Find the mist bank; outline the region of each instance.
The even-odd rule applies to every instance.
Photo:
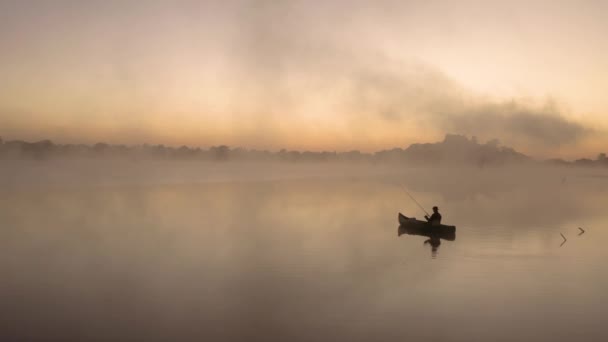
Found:
[[[215,204],[235,206],[233,213],[247,209],[255,217],[255,207],[262,200],[257,197],[281,189],[272,199],[281,208],[285,208],[286,198],[295,198],[288,207],[296,209],[312,200],[319,203],[334,203],[335,198],[358,205],[370,201],[370,196],[382,199],[383,207],[372,209],[390,216],[390,224],[396,224],[396,213],[400,211],[413,216],[422,217],[421,210],[403,190],[404,186],[427,211],[434,205],[439,206],[451,222],[470,225],[485,225],[507,223],[514,225],[536,223],[546,225],[605,212],[605,200],[608,193],[608,168],[556,167],[540,164],[482,168],[465,166],[434,167],[429,165],[420,167],[390,164],[308,163],[262,162],[214,162],[166,161],[149,160],[135,163],[123,160],[50,160],[46,162],[23,160],[0,163],[0,189],[4,195],[5,209],[19,198],[23,199],[15,212],[25,212],[43,198],[53,203],[61,202],[61,198],[87,196],[113,201],[113,193],[119,197],[129,193],[161,192],[168,196],[166,204],[172,207],[182,207],[172,202],[178,194],[189,193],[197,194],[196,204],[207,208]],[[116,200],[115,204],[127,213],[136,205]],[[63,208],[72,211],[79,205],[67,204]],[[246,199],[241,194],[255,188]],[[214,189],[225,195],[213,195]]]
[[[570,179],[560,186],[562,171],[549,173],[527,167],[483,169],[407,168],[394,177],[379,180],[239,182],[121,187],[34,189],[4,192],[0,199],[0,220],[3,252],[8,256],[0,261],[3,278],[0,288],[8,314],[2,335],[13,341],[24,335],[32,340],[80,340],[95,339],[120,340],[126,331],[130,340],[245,340],[258,337],[259,326],[284,332],[282,337],[300,340],[303,323],[318,337],[315,327],[331,327],[330,340],[342,323],[350,341],[357,341],[358,330],[350,334],[352,322],[373,322],[362,308],[372,308],[373,317],[384,317],[394,301],[389,291],[396,288],[399,295],[413,293],[411,298],[397,297],[399,311],[405,302],[416,307],[410,317],[418,317],[425,308],[434,307],[443,318],[448,307],[453,317],[462,317],[453,302],[429,305],[428,299],[445,292],[445,301],[454,296],[454,288],[484,294],[472,286],[481,279],[491,279],[481,287],[490,290],[488,309],[508,302],[514,291],[523,289],[522,276],[504,273],[516,268],[529,271],[534,282],[545,274],[553,284],[569,284],[567,278],[579,279],[581,273],[562,273],[589,265],[584,284],[593,283],[602,268],[605,207],[608,182],[588,179]],[[423,207],[440,206],[444,221],[458,226],[458,240],[442,245],[438,260],[431,260],[421,237],[397,237],[397,211],[421,218],[424,213],[394,182],[402,181]],[[57,172],[83,178],[83,169],[71,166],[91,164],[91,171],[108,178],[117,176],[111,165],[124,166],[129,162],[83,161],[54,162],[19,161],[12,164],[30,165],[30,171],[18,173],[21,178],[48,177],[50,166]],[[202,180],[220,174],[259,172],[240,168],[244,163],[138,162],[142,177],[187,167]],[[343,179],[363,167],[349,168],[333,163],[325,166],[264,163],[264,170],[279,174],[284,170],[320,169],[341,171]],[[410,315],[392,311],[387,317],[398,317],[390,332],[410,337],[412,328],[402,324]],[[572,303],[598,303],[596,294],[585,300],[576,289],[573,298],[559,308],[562,312]],[[449,267],[468,263],[471,270],[486,266],[496,274],[472,274]],[[552,283],[535,284],[515,306],[548,289]],[[583,237],[575,237],[577,225],[589,230]],[[571,240],[560,250],[560,231]],[[502,290],[506,278],[516,279],[516,285]],[[383,324],[360,342],[388,329]],[[466,296],[460,303],[467,305],[478,298]],[[430,286],[439,284],[444,287],[427,291]],[[555,302],[553,291],[546,302]],[[563,276],[564,281],[555,281],[554,275]],[[396,284],[412,285],[411,291]],[[426,274],[429,283],[419,281]],[[447,265],[433,268],[440,261]],[[601,284],[596,287],[601,299]],[[451,273],[455,280],[444,278]]]
[[[557,159],[538,160],[506,146],[502,146],[496,138],[483,143],[479,142],[475,136],[469,138],[463,135],[447,134],[441,142],[412,144],[406,148],[397,147],[372,153],[367,153],[355,150],[345,152],[327,151],[302,151],[286,150],[274,151],[250,149],[223,145],[206,148],[182,146],[176,147],[149,144],[129,146],[98,143],[93,145],[79,144],[57,144],[49,140],[30,142],[19,140],[4,141],[0,138],[0,160],[49,160],[98,159],[139,161],[145,160],[229,162],[234,161],[265,162],[289,162],[293,163],[312,162],[338,162],[382,164],[390,164],[399,163],[417,165],[460,164],[478,167],[536,163],[540,162],[556,165],[608,166],[608,159],[605,153],[600,153],[596,159],[583,158],[572,161]]]

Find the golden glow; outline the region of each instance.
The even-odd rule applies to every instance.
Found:
[[[558,144],[533,143],[496,136],[505,144],[535,155],[574,157],[595,156],[608,142],[608,114],[608,100],[603,91],[608,88],[608,62],[606,5],[556,4],[552,1],[524,4],[498,2],[426,4],[352,3],[313,4],[309,2],[262,5],[246,2],[169,5],[155,4],[143,8],[130,1],[118,6],[95,0],[68,8],[46,5],[0,5],[0,77],[0,135],[7,139],[52,139],[58,142],[156,143],[201,146],[223,144],[267,149],[358,150],[371,151],[439,140],[450,129],[436,120],[480,106],[514,100],[538,107],[548,100],[560,107],[554,114],[597,132]],[[484,137],[484,129],[474,130],[466,133]]]

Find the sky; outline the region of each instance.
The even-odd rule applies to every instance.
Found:
[[[608,1],[226,1],[64,1],[0,0],[0,135],[3,139],[50,140],[61,143],[108,143],[207,146],[222,144],[262,149],[351,150],[372,151],[440,140],[447,132],[475,136],[481,141],[493,139],[536,157],[593,157],[608,150],[608,34]]]

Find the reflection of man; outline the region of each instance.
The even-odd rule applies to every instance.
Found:
[[[436,236],[431,235],[429,239],[425,241],[424,242],[425,246],[427,244],[431,244],[432,256],[435,257],[437,253],[437,251],[441,243],[440,238]]]
[[[442,217],[440,213],[438,212],[438,208],[439,207],[435,206],[431,209],[433,209],[433,213],[430,217],[427,215],[425,215],[425,217],[429,223],[430,223],[433,225],[439,225],[441,222]]]

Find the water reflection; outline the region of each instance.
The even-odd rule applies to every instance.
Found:
[[[519,341],[560,342],[581,340],[581,333],[589,341],[608,341],[604,320],[608,313],[608,274],[604,270],[608,252],[604,245],[608,236],[605,204],[608,200],[602,181],[569,177],[564,190],[553,186],[557,173],[519,178],[518,186],[504,170],[484,169],[483,173],[457,179],[453,170],[443,176],[432,170],[409,171],[403,178],[420,189],[412,195],[425,206],[438,203],[447,222],[459,224],[459,244],[451,244],[456,234],[430,235],[411,227],[399,227],[398,234],[419,235],[394,239],[395,212],[414,213],[417,207],[399,188],[384,182],[386,178],[345,177],[341,180],[309,179],[210,182],[242,166],[230,164],[212,171],[194,163],[183,171],[146,164],[161,174],[200,174],[204,182],[177,183],[149,181],[110,186],[93,184],[47,187],[3,187],[13,176],[0,177],[0,247],[6,257],[0,258],[0,301],[3,305],[0,341],[30,340],[229,341],[255,340],[276,341],[330,340],[335,341]],[[466,196],[468,184],[486,184],[471,196]],[[47,179],[48,173],[34,163],[36,179]],[[560,249],[560,231],[570,240]],[[578,225],[588,232],[576,239]],[[441,249],[442,257],[432,260],[429,256]]]
[[[432,257],[435,258],[436,258],[437,252],[439,247],[441,243],[441,239],[436,236],[432,236],[424,242],[425,246],[426,244],[430,244],[432,251]]]
[[[423,245],[430,245],[431,249],[432,257],[436,258],[438,250],[441,244],[441,240],[451,241],[455,241],[456,237],[455,231],[453,232],[447,232],[441,231],[437,232],[433,232],[415,225],[409,225],[405,224],[398,227],[398,237],[404,234],[411,235],[415,235],[427,237],[429,238],[423,242]]]

